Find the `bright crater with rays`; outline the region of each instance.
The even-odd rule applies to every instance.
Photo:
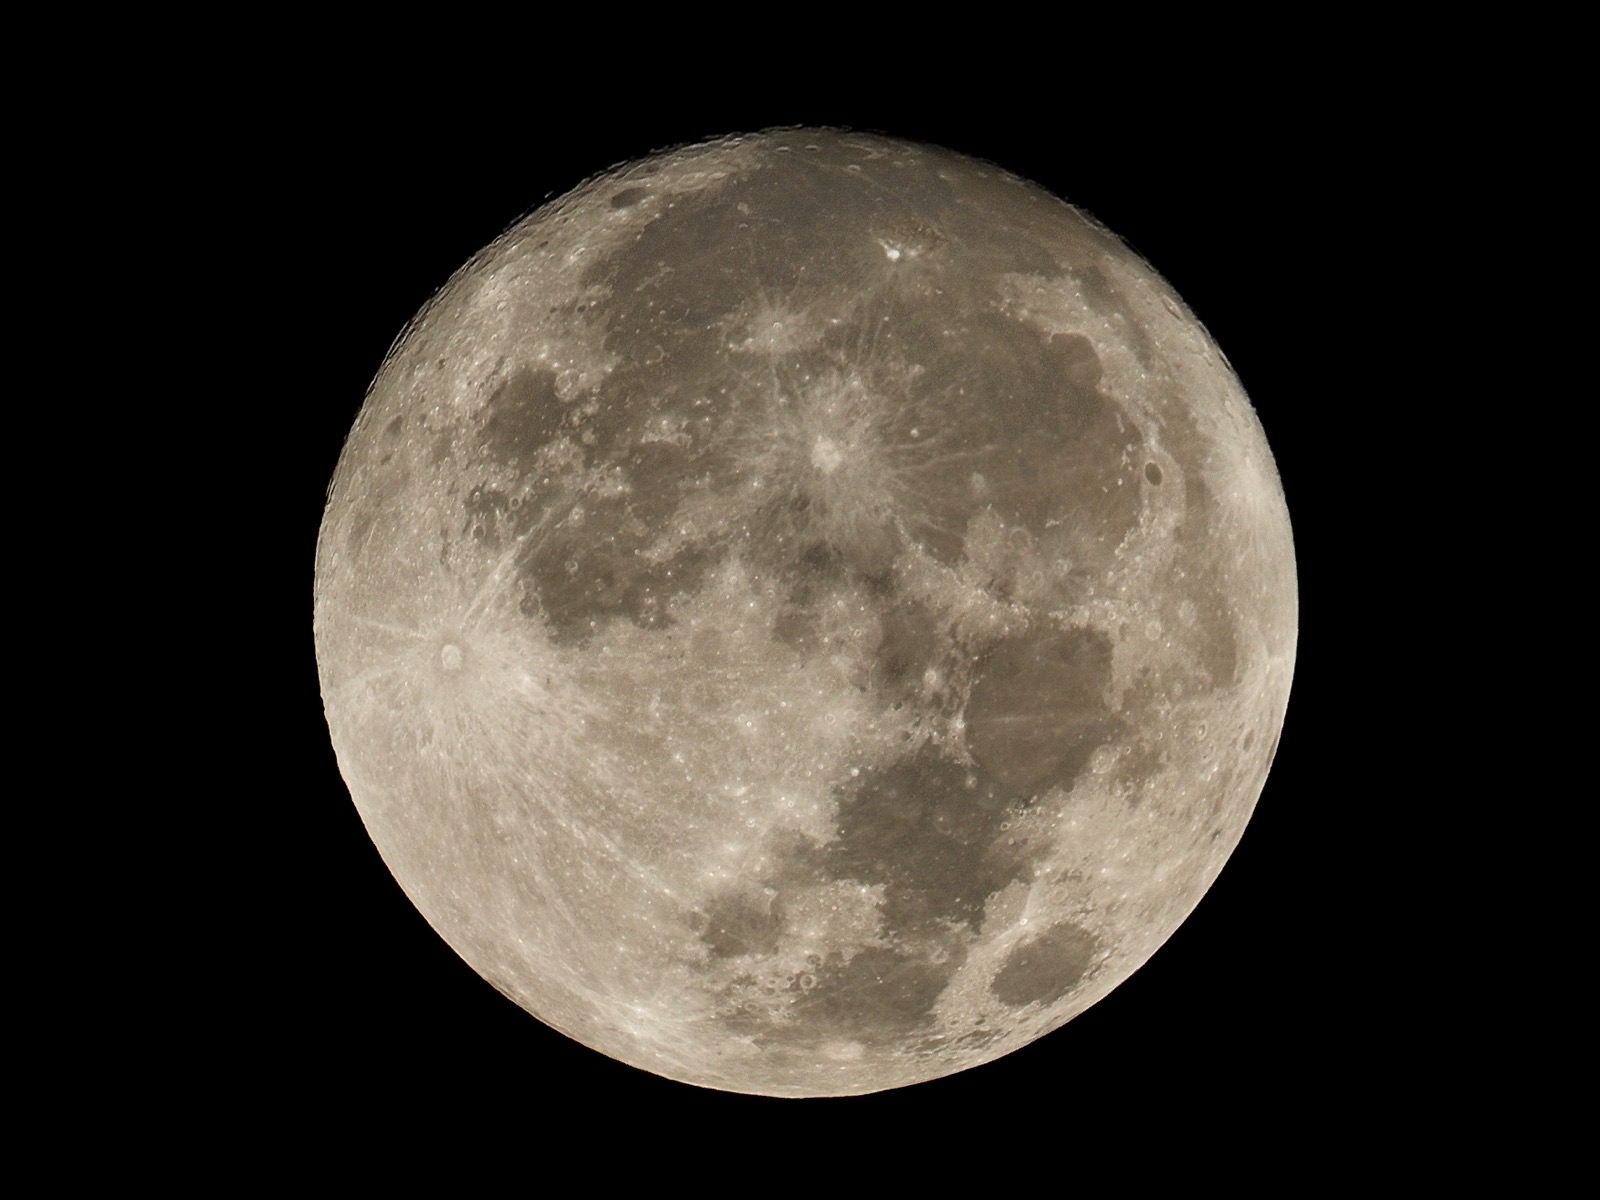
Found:
[[[635,1066],[699,1085],[782,1096],[863,1093],[942,1076],[1023,1046],[1099,1000],[1150,956],[1193,908],[1236,844],[1263,784],[1287,704],[1297,624],[1292,541],[1280,486],[1260,426],[1229,366],[1169,287],[1122,244],[1066,205],[1001,170],[928,147],[837,132],[789,131],[686,148],[608,173],[521,222],[466,266],[422,312],[383,364],[341,458],[318,545],[315,618],[323,698],[342,774],[383,859],[437,931],[494,986],[556,1029]]]

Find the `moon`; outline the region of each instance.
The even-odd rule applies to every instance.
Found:
[[[999,168],[936,148],[842,131],[788,130],[682,148],[607,172],[520,222],[466,265],[401,334],[377,375],[336,470],[316,552],[315,635],[324,706],[341,773],[382,859],[435,930],[489,983],[556,1030],[632,1066],[701,1087],[778,1096],[859,1095],[946,1076],[1027,1046],[1104,997],[1151,956],[1194,908],[1238,842],[1265,781],[1287,705],[1298,628],[1293,545],[1284,497],[1262,429],[1226,359],[1172,289],[1115,236],[1055,197]]]

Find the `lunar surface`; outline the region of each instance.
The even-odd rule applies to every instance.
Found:
[[[1195,906],[1238,841],[1266,778],[1287,704],[1298,624],[1293,549],[1283,495],[1261,427],[1228,363],[1169,286],[1115,237],[1063,202],[1000,169],[938,149],[852,133],[791,130],[680,149],[604,174],[516,225],[459,272],[405,331],[382,366],[338,465],[316,555],[315,638],[325,709],[342,774],[382,858],[435,929],[486,979],[541,1020],[598,1051],[657,1074],[715,1089],[790,1096],[868,1093],[954,1073],[1024,1046],[1096,1003],[1147,960]]]

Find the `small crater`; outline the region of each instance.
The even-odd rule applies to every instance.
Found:
[[[890,222],[876,239],[888,261],[896,263],[919,258],[936,250],[946,241],[944,234],[933,224],[918,217],[908,216]]]
[[[933,1008],[960,963],[908,956],[888,948],[868,947],[842,965],[831,965],[820,975],[816,988],[799,996],[794,1008],[804,1028],[871,1043],[916,1033],[931,1025]]]
[[[441,668],[447,672],[458,672],[462,667],[464,660],[464,654],[461,646],[452,642],[447,642],[442,646],[439,658]]]
[[[465,528],[475,540],[484,543],[492,549],[498,549],[508,529],[503,527],[509,512],[508,496],[503,491],[484,485],[476,485],[462,502],[465,515]]]
[[[819,436],[814,441],[811,454],[812,467],[825,474],[832,475],[844,461],[843,452],[833,439],[825,436]]]
[[[1159,486],[1163,480],[1163,474],[1159,466],[1154,462],[1147,462],[1144,468],[1144,474],[1147,481],[1152,485]]]
[[[614,209],[621,209],[633,206],[648,195],[648,189],[641,187],[629,187],[619,191],[612,196],[610,202],[610,207]]]
[[[1073,923],[1060,923],[1040,937],[1017,946],[1010,954],[990,985],[990,991],[1003,1003],[1011,1007],[1020,1007],[1030,1004],[1050,1004],[1068,994],[1082,981],[1092,965],[1097,949],[1096,938]]]

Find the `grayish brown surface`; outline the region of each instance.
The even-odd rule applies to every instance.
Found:
[[[340,463],[319,546],[315,620],[325,703],[343,775],[386,862],[438,931],[493,984],[556,1028],[636,1066],[715,1088],[789,1095],[867,1092],[945,1074],[1003,1054],[1068,1021],[1141,964],[1191,910],[1235,845],[1263,783],[1286,702],[1297,628],[1292,545],[1281,493],[1261,431],[1230,369],[1170,289],[1112,237],[1033,186],[951,153],[861,135],[797,131],[681,150],[601,177],[519,225],[468,265],[420,316],[385,362]]]

